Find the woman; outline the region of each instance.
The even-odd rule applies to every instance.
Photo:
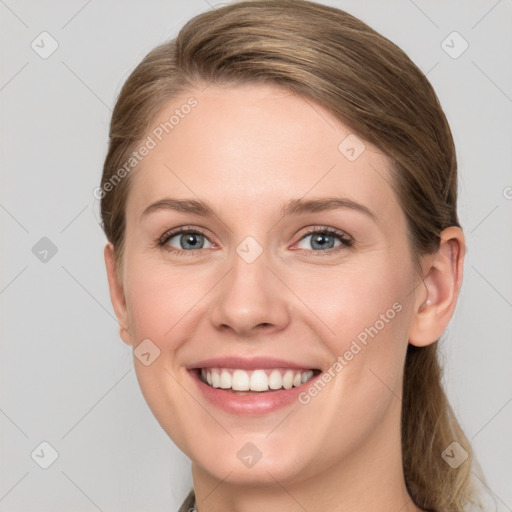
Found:
[[[108,243],[104,250],[110,290],[123,341],[134,348],[136,375],[148,405],[166,433],[191,460],[194,488],[180,509],[207,512],[233,510],[383,511],[459,511],[476,501],[470,479],[472,458],[470,446],[451,410],[442,387],[435,346],[453,315],[462,280],[465,241],[457,216],[457,166],[451,131],[432,87],[422,73],[400,49],[359,20],[340,10],[306,1],[271,0],[240,2],[201,14],[188,22],[175,39],[151,51],[125,82],[114,109],[101,186],[101,211]]]

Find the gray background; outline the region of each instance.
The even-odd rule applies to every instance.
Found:
[[[64,0],[49,2],[0,0],[1,73],[0,78],[2,172],[0,194],[1,252],[0,295],[1,318],[0,401],[1,456],[0,461],[0,511],[93,511],[174,511],[191,486],[190,462],[170,441],[148,409],[137,384],[130,349],[120,340],[108,293],[103,257],[105,238],[99,226],[98,202],[91,193],[98,184],[107,145],[108,123],[115,97],[128,74],[152,47],[175,35],[187,18],[212,7],[210,2]],[[458,153],[460,173],[460,215],[468,245],[464,282],[458,308],[443,341],[448,394],[488,479],[489,510],[512,511],[512,342],[511,216],[512,212],[511,136],[512,132],[512,1],[354,1],[325,2],[353,13],[403,48],[430,79],[450,120]],[[39,52],[51,50],[51,39],[39,35],[46,30],[58,44],[56,52],[44,59],[30,46],[35,39]],[[39,466],[50,461],[50,450],[39,444],[46,440],[59,454],[48,470]],[[466,51],[454,59],[465,43],[457,36],[446,39],[455,30],[470,44]],[[53,255],[48,243],[46,236],[58,251]]]

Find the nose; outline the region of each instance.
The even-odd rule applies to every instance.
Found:
[[[211,321],[215,328],[220,331],[230,331],[240,337],[248,338],[263,334],[267,335],[285,329],[290,320],[290,295],[287,289],[276,275],[275,269],[270,269],[266,258],[263,253],[257,260],[249,263],[235,254],[232,268],[216,288],[210,315]]]

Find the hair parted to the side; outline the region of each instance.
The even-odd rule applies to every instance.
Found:
[[[407,219],[411,253],[416,260],[419,255],[435,252],[439,246],[441,230],[450,226],[460,226],[457,215],[457,162],[451,131],[431,84],[401,49],[358,19],[338,9],[302,0],[245,0],[208,11],[190,20],[174,39],[152,50],[129,76],[121,90],[112,115],[109,146],[103,169],[101,187],[122,167],[136,147],[148,134],[156,116],[170,99],[211,83],[231,85],[260,82],[278,85],[324,107],[360,137],[380,149],[393,163],[393,186]],[[423,348],[409,345],[405,367],[401,430],[404,476],[410,495],[418,507],[435,512],[461,512],[465,506],[477,502],[470,479],[473,460],[471,448],[451,409],[441,383],[441,374],[436,343]],[[101,198],[101,213],[106,236],[114,246],[117,270],[121,270],[125,227],[125,208],[131,180],[129,175]],[[454,470],[440,455],[455,440],[469,453],[468,460]]]

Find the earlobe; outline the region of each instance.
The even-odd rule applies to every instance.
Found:
[[[111,301],[119,324],[121,338],[126,344],[131,345],[131,341],[127,327],[128,327],[128,316],[123,286],[116,269],[114,254],[114,249],[112,244],[109,241],[104,248],[104,255]]]
[[[453,315],[462,282],[463,266],[465,251],[464,235],[460,228],[452,226],[442,231],[440,245],[438,251],[433,255],[425,257],[426,265],[423,283],[424,292],[418,295],[415,307],[416,312],[412,320],[409,335],[409,342],[416,346],[426,346],[437,341],[447,327]]]

